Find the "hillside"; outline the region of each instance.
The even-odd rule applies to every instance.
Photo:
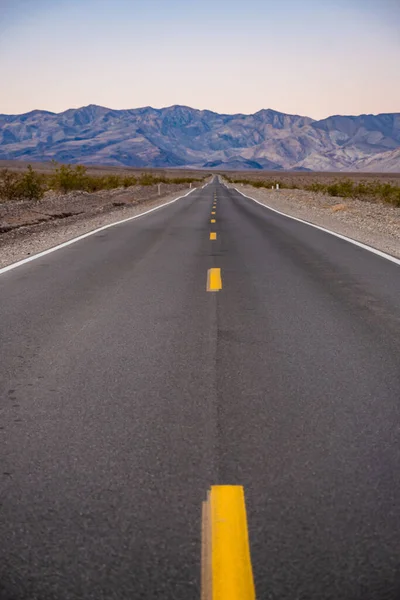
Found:
[[[158,109],[149,107],[127,110],[117,110],[92,105],[77,109],[71,109],[59,114],[37,110],[21,115],[0,115],[0,160],[47,161],[53,159],[64,162],[139,167],[185,167],[229,169],[308,170],[349,171],[366,170],[400,172],[400,113],[392,114],[349,116],[334,116],[318,121],[306,117],[281,113],[273,110],[262,110],[252,115],[228,115],[181,106]]]

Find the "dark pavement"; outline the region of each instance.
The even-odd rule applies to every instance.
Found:
[[[245,485],[253,564],[258,600],[395,600],[400,598],[400,267],[354,245],[270,211],[215,182],[166,208],[101,232],[0,276],[0,600],[150,599],[193,600],[199,598],[201,502],[212,483]],[[221,267],[223,290],[217,293],[206,293],[207,269]],[[217,224],[210,225],[211,204],[217,190]],[[209,231],[217,231],[217,241],[209,241]]]

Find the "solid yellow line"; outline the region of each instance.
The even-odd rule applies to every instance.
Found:
[[[209,221],[213,224],[216,223],[216,219],[211,219],[211,221]]]
[[[210,232],[210,240],[216,240],[217,238],[217,234],[212,232],[211,234]]]
[[[208,270],[207,283],[207,291],[212,292],[218,291],[222,289],[222,285],[221,270],[220,268],[212,268]]]
[[[242,486],[212,486],[209,500],[210,504],[212,567],[212,600],[255,600],[255,592],[250,553],[244,491]]]

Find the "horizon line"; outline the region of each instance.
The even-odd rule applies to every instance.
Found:
[[[69,108],[59,112],[36,108],[23,113],[0,113],[0,116],[11,117],[20,117],[30,115],[37,112],[44,113],[55,116],[59,116],[70,111],[77,111],[93,107],[115,112],[139,111],[148,109],[160,112],[161,111],[176,108],[183,108],[200,112],[206,112],[221,116],[242,116],[249,117],[254,116],[262,112],[273,112],[281,115],[304,118],[310,119],[314,122],[320,122],[333,117],[355,117],[371,116],[394,115],[400,115],[400,112],[367,113],[355,114],[340,114],[340,113],[329,115],[321,119],[317,119],[304,115],[292,113],[287,113],[271,108],[263,108],[253,113],[231,113],[219,112],[208,109],[201,109],[192,107],[187,105],[175,104],[168,106],[157,108],[149,105],[132,108],[116,109],[93,103],[73,108]]]

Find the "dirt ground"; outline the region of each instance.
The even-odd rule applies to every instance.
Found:
[[[124,206],[134,206],[143,202],[159,196],[159,190],[158,186],[134,186],[126,189],[106,190],[94,193],[79,191],[63,194],[48,191],[40,202],[28,201],[7,202],[0,204],[0,235],[45,223],[54,223],[60,221],[82,219],[93,215],[111,211]],[[160,184],[160,195],[164,196],[188,188],[188,184]]]

